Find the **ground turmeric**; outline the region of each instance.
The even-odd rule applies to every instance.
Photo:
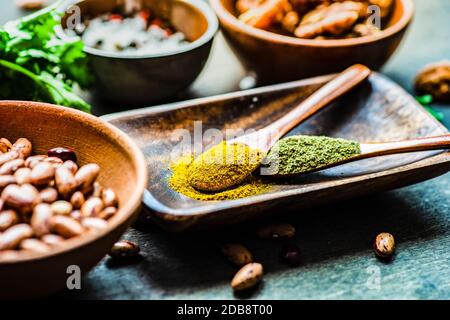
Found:
[[[195,189],[203,191],[212,192],[225,190],[239,184],[243,181],[254,171],[259,167],[265,154],[263,151],[252,148],[245,144],[241,143],[229,143],[224,141],[206,151],[196,158],[189,167],[188,172],[188,176],[189,182]]]
[[[171,165],[172,174],[168,181],[171,188],[176,191],[195,200],[229,200],[242,198],[259,194],[271,189],[271,185],[264,182],[261,178],[250,175],[241,183],[234,188],[225,191],[209,193],[196,190],[189,182],[189,168],[194,160],[194,155],[187,155],[182,157],[177,161]]]

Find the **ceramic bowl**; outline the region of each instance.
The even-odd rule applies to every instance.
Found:
[[[74,272],[69,266],[75,266],[84,275],[105,256],[112,246],[122,235],[139,212],[142,196],[147,180],[147,171],[144,156],[135,143],[117,128],[93,116],[71,109],[43,103],[16,101],[0,101],[0,137],[6,137],[11,140],[26,136],[33,143],[33,152],[43,154],[51,147],[66,146],[75,148],[79,165],[91,162],[98,163],[101,168],[99,181],[102,185],[112,187],[119,196],[119,209],[116,215],[110,219],[108,228],[101,232],[93,234],[88,234],[68,240],[64,245],[48,254],[35,254],[28,252],[21,252],[15,258],[0,257],[0,298],[27,298],[47,295],[65,287],[68,276]]]
[[[240,60],[247,68],[256,72],[261,82],[270,83],[294,80],[324,74],[338,72],[356,63],[361,63],[376,71],[383,66],[394,52],[400,43],[413,17],[414,7],[412,0],[395,0],[395,5],[388,26],[377,35],[350,39],[328,40],[316,40],[302,39],[278,34],[249,26],[239,20],[234,14],[234,6],[235,0],[211,0],[211,4],[219,18],[225,37]]]
[[[96,78],[94,90],[100,97],[114,103],[126,106],[143,106],[168,99],[188,88],[194,81],[202,70],[209,56],[214,36],[218,29],[218,19],[207,3],[202,0],[143,0],[143,5],[148,8],[158,16],[169,19],[175,28],[184,33],[186,37],[191,43],[175,50],[162,53],[148,54],[125,55],[88,47],[84,49],[90,60],[90,66]],[[122,1],[118,0],[84,0],[77,3],[81,12],[81,19],[85,16],[95,16],[112,11]],[[63,27],[65,27],[68,15],[74,11],[67,7],[67,14],[63,21]]]

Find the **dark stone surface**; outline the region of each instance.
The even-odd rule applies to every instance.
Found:
[[[274,299],[450,299],[450,175],[445,175],[437,179],[402,189],[303,212],[293,212],[277,219],[291,223],[297,228],[297,234],[293,242],[299,245],[302,255],[302,261],[299,267],[291,267],[282,262],[280,257],[281,243],[266,242],[256,238],[252,224],[227,229],[219,232],[185,235],[169,234],[157,228],[144,214],[124,238],[138,242],[142,248],[140,258],[120,265],[107,257],[84,278],[82,291],[66,291],[52,297],[63,299],[229,299],[235,298]],[[382,71],[410,91],[413,75],[426,63],[450,57],[450,2],[446,0],[416,0],[417,12],[415,21],[401,48]],[[266,275],[262,284],[255,291],[243,296],[234,296],[228,284],[236,270],[220,255],[219,244],[226,241],[238,241],[248,246],[258,261],[263,263]],[[219,37],[207,69],[197,81],[188,96],[210,95],[237,89],[244,72]],[[397,239],[397,253],[390,263],[380,262],[373,254],[371,243],[376,234],[383,231],[391,232]],[[19,14],[11,5],[5,5],[0,12],[0,22]],[[444,124],[450,127],[450,111],[448,106],[436,105],[445,115]],[[105,113],[107,109],[97,104],[97,114]]]

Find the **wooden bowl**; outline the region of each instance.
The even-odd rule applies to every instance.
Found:
[[[93,90],[103,99],[126,106],[144,106],[170,98],[189,87],[197,77],[205,65],[210,53],[213,40],[219,25],[217,18],[210,6],[201,0],[169,0],[165,1],[153,0],[143,0],[143,5],[159,16],[169,19],[176,29],[184,33],[186,37],[191,43],[177,49],[162,53],[127,55],[87,47],[83,48],[90,60],[90,67],[97,80]],[[116,0],[84,0],[76,4],[81,9],[81,17],[88,16],[96,16],[110,12],[122,1]],[[61,25],[66,26],[67,14]],[[74,12],[69,8],[65,12]]]
[[[225,37],[240,60],[247,68],[256,72],[260,81],[264,83],[270,83],[294,80],[330,73],[338,72],[356,63],[364,64],[374,70],[381,68],[395,51],[401,41],[408,26],[413,18],[414,6],[411,0],[395,0],[395,7],[387,27],[380,33],[376,35],[351,39],[327,40],[318,40],[300,39],[295,37],[285,36],[249,26],[242,22],[233,14],[235,0],[211,0],[211,4],[219,18]]]
[[[65,287],[68,276],[68,266],[79,266],[82,275],[86,274],[110,249],[126,230],[138,213],[141,205],[141,199],[147,180],[147,170],[144,156],[137,146],[123,132],[109,124],[93,116],[71,109],[43,103],[16,101],[0,101],[0,137],[6,137],[12,141],[20,137],[27,137],[33,143],[33,152],[43,154],[51,147],[64,146],[75,148],[79,165],[91,162],[98,163],[101,168],[99,181],[102,185],[112,187],[119,196],[119,209],[116,215],[110,219],[108,228],[102,232],[86,235],[68,240],[66,244],[48,254],[35,254],[28,252],[20,252],[17,258],[12,260],[0,259],[0,299],[27,298],[47,295]]]

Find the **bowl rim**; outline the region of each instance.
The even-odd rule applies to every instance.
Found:
[[[396,0],[402,3],[404,10],[403,14],[397,22],[375,35],[361,37],[349,39],[333,39],[329,40],[303,39],[279,34],[250,26],[241,21],[224,7],[221,0],[210,0],[211,5],[219,18],[221,23],[242,33],[244,33],[258,39],[285,45],[304,46],[321,48],[354,46],[371,43],[390,37],[404,29],[408,26],[413,18],[415,9],[412,0]]]
[[[116,214],[117,219],[112,220],[108,223],[108,227],[101,231],[89,233],[81,236],[66,240],[63,245],[51,249],[50,253],[38,253],[23,251],[18,251],[16,255],[11,259],[7,258],[0,261],[0,266],[43,260],[67,253],[88,245],[106,236],[128,221],[135,213],[141,205],[143,194],[147,184],[147,167],[145,157],[134,141],[119,129],[103,120],[90,114],[77,110],[66,107],[45,103],[39,102],[8,100],[0,101],[0,109],[7,108],[11,108],[25,110],[39,109],[48,113],[56,113],[63,117],[68,117],[75,121],[83,122],[85,126],[95,127],[114,140],[124,149],[128,151],[133,165],[136,169],[136,182],[134,190],[130,195],[124,206],[120,206]]]
[[[219,28],[219,24],[218,19],[215,13],[208,3],[202,0],[172,0],[174,1],[183,2],[196,8],[205,18],[207,20],[208,26],[206,30],[201,37],[194,41],[182,46],[179,48],[165,52],[149,54],[129,54],[125,55],[118,53],[110,52],[89,47],[84,45],[83,51],[87,53],[96,56],[118,59],[130,60],[154,58],[168,57],[194,50],[206,44],[214,38]],[[67,3],[59,9],[65,12],[78,3],[79,3],[85,0],[79,0],[68,4]],[[59,26],[57,31],[63,39],[73,38],[65,33],[61,25]]]

